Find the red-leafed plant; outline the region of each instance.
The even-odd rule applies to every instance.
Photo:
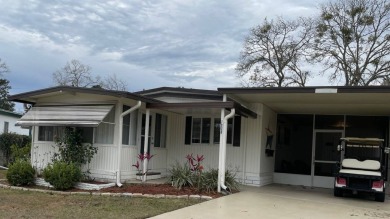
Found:
[[[143,165],[142,165],[145,159],[148,161],[152,159],[151,158],[155,156],[156,155],[151,155],[148,153],[146,154],[138,154],[137,157],[138,159],[136,163],[131,166],[134,166],[137,170],[138,174],[136,174],[142,176],[147,174],[148,170],[147,167],[145,171],[143,171]]]
[[[199,192],[202,188],[202,172],[204,168],[202,164],[201,163],[204,159],[204,155],[199,155],[197,154],[195,158],[193,155],[194,154],[189,154],[185,157],[188,161],[190,170],[192,171],[195,176],[196,180],[196,185]]]

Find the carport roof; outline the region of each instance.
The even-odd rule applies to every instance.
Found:
[[[269,107],[278,113],[317,114],[339,114],[362,115],[390,115],[390,86],[371,86],[359,87],[337,86],[327,87],[294,87],[272,88],[219,88],[218,91],[227,95],[231,98],[240,102],[253,103],[262,103]]]

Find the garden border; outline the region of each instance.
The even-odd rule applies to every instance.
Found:
[[[0,188],[7,189],[17,190],[28,191],[45,193],[49,194],[68,195],[83,195],[98,196],[119,197],[132,197],[153,198],[160,198],[175,199],[173,198],[182,199],[192,199],[209,200],[214,199],[210,196],[196,195],[177,195],[153,194],[131,193],[114,193],[104,192],[106,193],[98,192],[75,192],[57,191],[51,190],[37,189],[14,186],[5,185],[0,182]]]

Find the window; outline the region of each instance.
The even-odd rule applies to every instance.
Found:
[[[114,137],[115,119],[115,108],[114,106],[111,110],[99,125],[96,129],[95,138],[95,143],[104,144],[113,144]]]
[[[93,142],[93,135],[94,129],[91,127],[76,127],[76,130],[80,132],[82,137],[82,142],[84,143],[88,143],[92,144]]]
[[[213,142],[211,142],[216,144],[220,142],[221,122],[221,118],[193,118],[190,116],[186,116],[185,137],[185,144],[188,145],[192,143],[198,143],[207,144],[211,143],[210,138],[212,132],[213,134]],[[234,118],[228,120],[227,133],[227,144],[231,144],[234,146],[240,146],[241,116],[235,116]]]
[[[214,136],[213,143],[217,144],[218,143],[220,142],[221,126],[221,119],[219,118],[215,118],[214,121]]]
[[[227,130],[227,139],[226,143],[228,144],[232,144],[233,146],[238,147],[240,146],[241,117],[239,116],[235,116],[233,120],[233,118],[228,119]],[[217,144],[220,142],[221,124],[221,119],[219,118],[215,118],[214,121],[214,136],[213,143]]]
[[[8,133],[9,129],[9,122],[6,122],[5,120],[4,125],[4,133]]]
[[[192,121],[192,138],[191,142],[194,143],[210,143],[210,133],[211,119],[209,118],[193,118]]]
[[[136,145],[137,124],[138,112],[138,110],[136,110],[132,112],[123,117],[122,138],[122,144],[127,145]],[[123,112],[124,112],[132,107],[129,106],[123,105]]]
[[[167,116],[156,113],[155,133],[154,146],[155,147],[165,148],[166,146],[166,139],[167,121]]]
[[[57,139],[55,138],[60,138],[64,136],[65,130],[66,127],[45,126],[44,126],[39,126],[38,133],[38,141],[54,141]],[[82,138],[83,143],[93,143],[93,128],[91,127],[76,127],[76,131],[80,131]]]
[[[38,131],[38,141],[53,141],[58,137],[62,137],[64,133],[65,129],[64,127],[46,126],[39,126]]]

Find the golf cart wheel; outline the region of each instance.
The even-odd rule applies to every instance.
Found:
[[[385,200],[385,192],[381,193],[376,193],[375,196],[375,201],[382,202],[386,201]]]
[[[335,187],[334,190],[334,196],[337,197],[342,197],[343,195],[343,191],[340,189]]]

